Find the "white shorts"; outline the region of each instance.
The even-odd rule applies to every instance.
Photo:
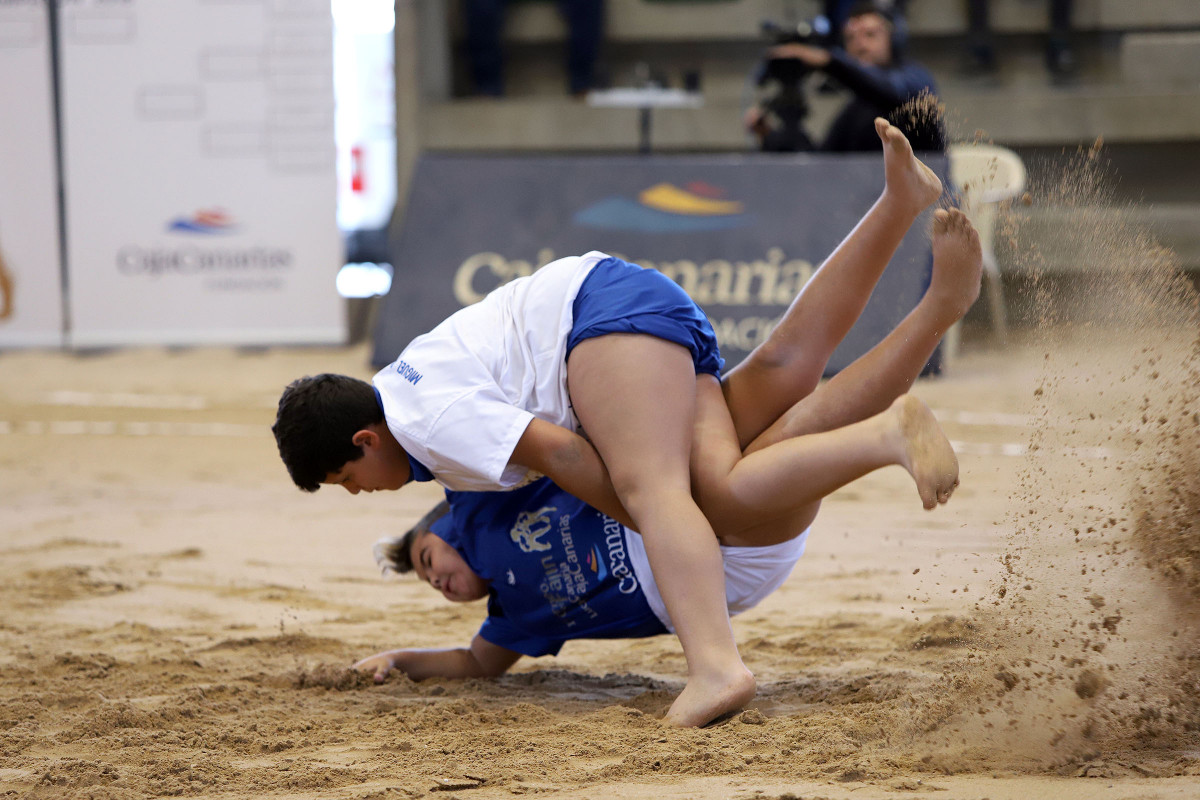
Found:
[[[724,564],[726,596],[729,614],[733,616],[754,607],[783,584],[804,552],[810,528],[795,538],[778,544],[762,547],[720,547]],[[675,632],[653,576],[640,534],[625,527],[630,562],[651,609],[668,630]]]

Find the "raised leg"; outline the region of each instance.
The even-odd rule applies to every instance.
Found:
[[[939,210],[933,216],[933,273],[929,289],[913,311],[881,342],[787,411],[745,450],[749,453],[795,437],[830,430],[868,418],[886,409],[895,399],[908,391],[948,328],[962,318],[978,297],[982,272],[982,258],[978,234],[961,210]]]
[[[689,466],[698,381],[716,386],[715,377],[696,376],[690,354],[681,346],[644,335],[612,334],[584,341],[572,351],[568,363],[568,383],[575,412],[604,461],[617,494],[643,537],[652,570],[688,662],[688,684],[669,710],[666,721],[683,726],[698,726],[745,705],[755,694],[755,682],[737,652],[725,602],[723,565],[713,529],[692,498]]]
[[[875,470],[892,465],[903,466],[913,478],[923,505],[928,510],[948,501],[958,482],[958,464],[952,448],[926,404],[911,395],[902,395],[881,412],[866,419],[826,431],[791,438],[745,456],[723,476],[712,466],[693,467],[694,485],[699,504],[709,518],[722,544],[746,547],[767,544],[796,536],[810,523],[820,501],[833,492]],[[784,531],[773,533],[755,528],[794,515],[804,517]]]
[[[829,359],[861,314],[875,286],[903,238],[922,211],[941,196],[943,186],[935,174],[914,156],[911,146],[899,130],[881,118],[875,121],[884,151],[885,189],[869,211],[831,254],[793,302],[769,338],[726,376],[723,387],[742,447],[746,446],[780,415],[818,385]]]

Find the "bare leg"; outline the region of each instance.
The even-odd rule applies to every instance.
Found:
[[[743,448],[793,404],[817,387],[829,359],[861,314],[870,295],[903,238],[922,211],[939,198],[943,187],[935,174],[914,156],[910,145],[901,132],[880,117],[875,124],[883,146],[886,186],[879,199],[823,264],[794,301],[766,342],[729,373],[722,383],[740,442]]]
[[[740,546],[762,545],[791,538],[810,524],[820,501],[834,491],[875,470],[892,465],[902,465],[913,478],[924,508],[931,509],[948,501],[958,482],[958,463],[951,446],[929,409],[918,398],[904,394],[878,414],[837,428],[787,439],[738,459],[725,448],[707,445],[693,459],[693,488],[702,509],[711,522],[722,544]],[[786,535],[753,529],[798,514]],[[700,416],[699,438],[716,432],[713,421]]]
[[[898,411],[896,400],[910,388],[947,328],[964,315],[978,296],[983,264],[977,235],[962,212],[941,210],[935,212],[933,236],[934,270],[930,288],[916,309],[883,341],[801,401],[748,448],[745,460],[728,441],[733,435],[733,421],[699,407],[696,424],[697,438],[693,446],[693,481],[723,545],[763,546],[791,539],[803,532],[815,518],[823,496],[872,469],[870,460],[844,465],[842,473],[820,466],[823,447],[843,448],[849,435],[849,448],[854,446],[853,434],[869,431],[871,427],[845,428],[883,413]],[[927,507],[930,489],[939,502],[945,502],[958,480],[941,479],[939,470],[950,463],[944,437],[929,414],[910,412],[906,429],[925,444],[913,443],[906,462]],[[751,488],[770,493],[769,482],[786,473],[790,469],[795,482],[779,490],[789,497],[790,507],[777,514],[778,502],[742,492],[737,479],[749,479]],[[812,436],[841,428],[839,437]],[[758,469],[766,470],[766,481],[751,477]],[[754,455],[768,455],[774,460],[760,461]],[[810,481],[805,473],[815,474],[817,481]],[[923,459],[929,468],[918,465]]]
[[[584,341],[575,348],[568,361],[568,380],[573,407],[607,467],[615,490],[644,539],[649,561],[688,662],[688,683],[666,715],[666,721],[680,726],[698,726],[745,705],[755,694],[755,682],[737,652],[725,602],[723,564],[712,527],[692,498],[689,465],[698,382],[706,382],[717,393],[715,377],[697,376],[687,349],[650,336],[613,334]]]
[[[956,209],[935,211],[933,227],[933,274],[930,287],[916,308],[880,343],[791,408],[746,449],[749,453],[793,437],[829,430],[867,418],[887,408],[893,400],[908,391],[948,328],[962,318],[978,296],[982,271],[982,260],[978,235],[964,214]]]

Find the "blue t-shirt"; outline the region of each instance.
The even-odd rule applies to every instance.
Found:
[[[584,638],[636,638],[668,632],[647,603],[629,559],[624,526],[543,479],[508,492],[445,492],[452,511],[432,525],[432,531],[456,549],[479,576],[490,582],[488,616],[479,633],[487,642],[530,656],[557,654],[565,640]]]

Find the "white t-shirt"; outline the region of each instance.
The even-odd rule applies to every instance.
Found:
[[[753,608],[782,585],[790,575],[796,563],[803,556],[811,527],[793,539],[764,547],[720,547],[724,567],[726,596],[728,611],[731,616]],[[653,575],[641,535],[635,531],[625,527],[628,557],[650,608],[671,633],[675,630]]]
[[[566,383],[566,345],[573,323],[573,304],[584,278],[607,254],[594,251],[585,255],[560,259],[494,290],[483,301],[456,312],[428,333],[413,340],[395,362],[379,371],[372,381],[382,397],[387,426],[407,453],[431,471],[440,484],[457,491],[493,491],[515,488],[541,476],[522,467],[507,465],[518,441],[534,417],[574,430],[578,428],[569,400]]]

